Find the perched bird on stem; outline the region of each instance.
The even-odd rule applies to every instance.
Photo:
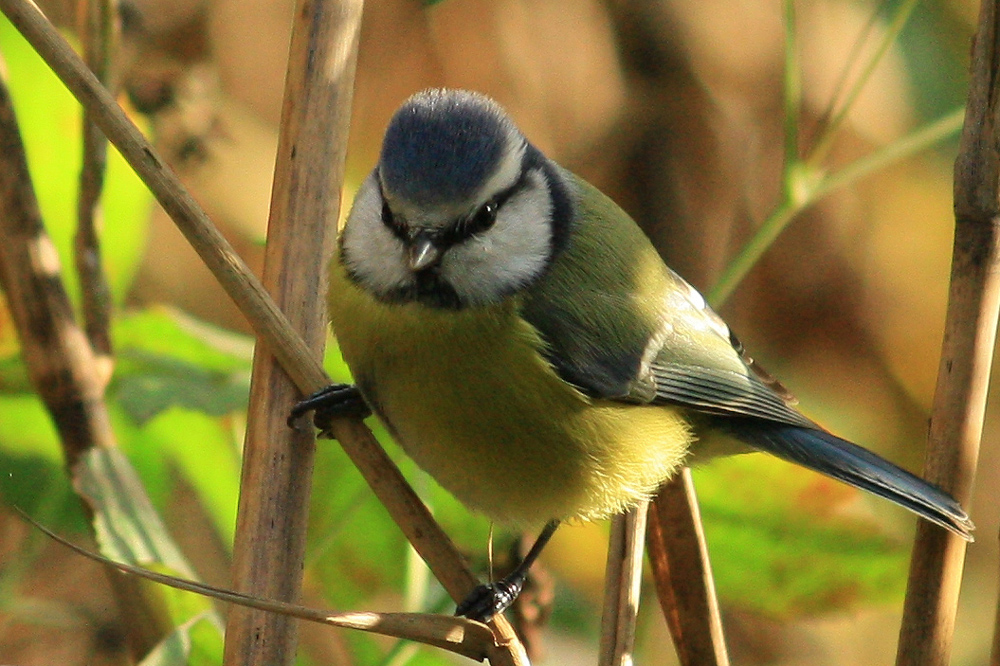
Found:
[[[388,125],[378,164],[359,188],[330,268],[329,306],[332,327],[356,384],[331,386],[295,406],[293,417],[315,408],[319,426],[336,416],[374,412],[413,459],[468,507],[508,526],[546,526],[520,567],[504,579],[477,589],[456,611],[482,621],[505,609],[517,595],[529,567],[562,520],[607,518],[648,498],[682,466],[699,459],[699,435],[707,430],[721,430],[734,443],[732,452],[765,451],[887,499],[970,541],[973,527],[965,512],[948,494],[874,454],[828,432],[792,408],[784,388],[750,361],[736,337],[696,290],[667,267],[634,220],[600,191],[546,157],[527,140],[500,106],[480,94],[454,90],[428,90],[407,99]]]

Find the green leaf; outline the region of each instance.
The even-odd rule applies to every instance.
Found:
[[[335,608],[356,608],[372,597],[389,589],[398,590],[402,588],[406,543],[399,530],[371,492],[338,444],[331,441],[319,441],[314,472],[307,551],[307,564],[311,579],[320,583],[326,597]]]
[[[102,554],[112,559],[139,566],[162,565],[182,576],[193,578],[194,572],[168,534],[165,526],[147,496],[137,475],[125,456],[117,449],[94,448],[83,455],[72,471],[74,484],[79,495],[85,499],[94,512],[94,529]]]
[[[222,628],[213,613],[203,612],[177,627],[166,637],[140,662],[140,666],[213,666],[222,663],[224,645]]]
[[[63,455],[56,430],[47,411],[38,396],[28,393],[0,395],[0,490],[5,501],[35,516],[47,501],[53,503],[49,523],[62,530],[84,531],[87,524],[81,507],[65,477]]]
[[[334,382],[349,383],[353,381],[351,377],[350,371],[342,357],[339,347],[335,338],[329,332],[327,339],[324,358],[323,362],[324,368]]]
[[[57,432],[49,414],[39,397],[32,393],[19,393],[17,394],[0,395],[0,447],[12,455],[35,456],[52,463],[62,465],[62,454]]]
[[[775,617],[793,617],[899,601],[905,589],[907,551],[901,542],[884,537],[873,522],[849,514],[850,505],[861,498],[860,491],[771,457],[756,454],[716,460],[694,473],[718,591],[723,602]]]
[[[133,458],[141,457],[144,476],[148,481],[147,467],[156,475],[166,462],[175,466],[198,495],[224,543],[232,543],[239,489],[240,468],[238,438],[242,436],[240,423],[247,404],[253,344],[250,338],[209,325],[171,308],[156,307],[122,316],[115,321],[113,331],[119,358],[111,393],[137,426],[126,447]],[[215,416],[237,414],[235,421]]]
[[[407,543],[399,530],[338,444],[328,440],[319,440],[313,478],[307,563],[311,578],[321,584],[325,596],[337,608],[353,608],[388,590],[402,593],[407,567]],[[485,560],[490,524],[482,515],[472,513],[424,472],[394,444],[380,423],[371,418],[368,423],[391,457],[419,494],[428,504],[446,532],[460,548]],[[379,557],[373,558],[370,553],[380,553]]]
[[[198,320],[176,309],[163,306],[155,306],[143,310],[128,313],[116,319],[113,325],[113,331],[116,347],[122,351],[141,351],[151,356],[165,357],[210,371],[222,373],[249,372],[253,349],[253,339]]]
[[[204,371],[197,367],[177,362],[161,357],[152,357],[137,353],[128,355],[130,361],[142,366],[143,372],[124,374],[116,379],[113,389],[118,400],[128,413],[139,423],[145,422],[173,406],[199,410],[211,415],[222,415],[245,407],[248,397],[248,378],[241,375],[224,375]]]
[[[57,248],[64,268],[72,266],[72,244],[76,226],[76,205],[79,175],[82,161],[82,115],[80,106],[48,67],[6,19],[0,15],[0,50],[6,64],[10,89],[26,149],[29,166],[44,222]],[[114,148],[109,148],[103,205],[102,253],[110,287],[116,302],[121,303],[134,277],[145,247],[148,227],[147,220],[152,198],[143,184]],[[76,271],[64,270],[68,292],[77,294]]]
[[[33,387],[30,382],[26,367],[19,353],[6,358],[0,359],[0,392],[5,393],[28,393],[33,391]]]
[[[223,426],[220,420],[198,411],[177,407],[172,407],[157,414],[137,432],[131,449],[154,452],[174,465],[198,496],[201,505],[207,512],[224,544],[231,545],[233,541],[239,493],[241,467],[236,432]]]
[[[244,409],[248,398],[252,344],[249,338],[224,331],[167,308],[153,308],[118,319],[114,326],[114,337],[119,359],[111,391],[124,408],[137,422],[142,423],[174,405],[215,415],[221,415]]]
[[[72,470],[73,480],[78,493],[92,509],[95,535],[102,554],[110,559],[197,581],[195,573],[168,533],[165,526],[146,495],[138,477],[125,456],[117,449],[96,448],[84,454]],[[142,585],[147,605],[162,613],[175,628],[204,613],[215,614],[211,601],[199,595],[143,581]],[[222,620],[213,618],[220,628]]]
[[[0,494],[7,505],[15,506],[32,515],[43,516],[46,523],[61,531],[84,533],[87,527],[87,521],[80,504],[65,478],[62,463],[43,455],[8,451],[0,440]],[[6,411],[0,407],[0,413]]]

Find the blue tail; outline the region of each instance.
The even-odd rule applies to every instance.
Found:
[[[965,511],[951,496],[935,486],[859,446],[821,430],[782,424],[753,419],[720,419],[720,426],[735,437],[758,449],[813,470],[889,500],[946,529],[969,541],[973,540],[971,533],[974,527]]]

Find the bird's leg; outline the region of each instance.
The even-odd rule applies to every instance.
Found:
[[[560,520],[553,520],[547,523],[527,554],[512,572],[500,580],[493,583],[478,586],[457,606],[455,615],[487,623],[493,616],[503,612],[514,602],[522,590],[528,571],[560,524]]]
[[[292,409],[288,418],[289,427],[294,427],[294,422],[304,414],[315,409],[314,424],[321,432],[322,436],[332,437],[330,430],[331,421],[336,418],[348,417],[365,418],[371,414],[371,410],[355,385],[347,384],[331,384],[300,401]]]

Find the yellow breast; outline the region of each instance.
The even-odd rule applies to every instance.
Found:
[[[554,518],[596,519],[613,514],[648,496],[681,465],[692,434],[680,413],[673,408],[634,405],[591,399],[562,381],[538,352],[542,343],[535,329],[518,317],[515,298],[493,307],[453,311],[439,310],[413,303],[393,305],[377,302],[348,279],[336,260],[331,271],[330,308],[332,326],[345,359],[366,398],[410,456],[463,503],[502,523],[529,526]]]

